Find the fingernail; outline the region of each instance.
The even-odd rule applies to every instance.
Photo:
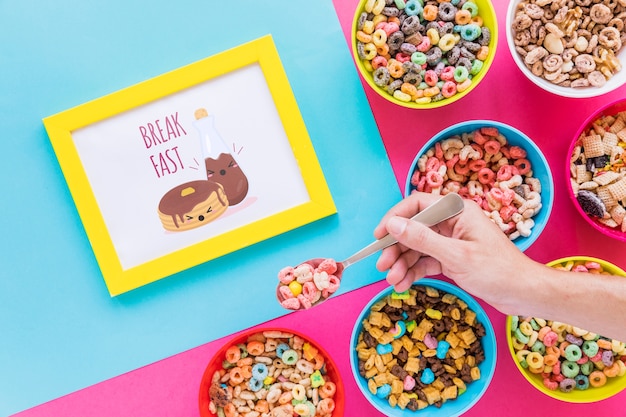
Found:
[[[406,227],[406,223],[404,220],[397,217],[391,217],[387,223],[387,228],[390,233],[397,234],[401,234],[405,231]]]

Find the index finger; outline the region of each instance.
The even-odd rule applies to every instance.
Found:
[[[374,230],[374,235],[378,240],[388,234],[386,227],[386,223],[390,217],[397,216],[409,218],[426,208],[442,197],[443,196],[428,193],[418,192],[414,192],[402,200],[391,208],[383,217]]]

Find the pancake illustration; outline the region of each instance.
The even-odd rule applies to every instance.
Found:
[[[212,222],[223,214],[229,206],[229,202],[222,185],[212,181],[204,180],[196,180],[179,185],[168,191],[161,199],[158,208],[158,214],[164,228],[170,231],[181,231],[190,230]]]

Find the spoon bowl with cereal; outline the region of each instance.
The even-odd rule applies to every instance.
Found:
[[[335,293],[339,287],[345,269],[351,265],[397,242],[392,236],[388,235],[375,241],[343,261],[338,262],[331,258],[314,258],[301,263],[297,267],[287,266],[280,270],[278,274],[279,282],[276,289],[276,296],[279,303],[285,308],[291,310],[298,310],[307,309],[323,302]],[[449,193],[410,219],[431,227],[458,214],[463,210],[464,205],[462,197],[455,193]]]

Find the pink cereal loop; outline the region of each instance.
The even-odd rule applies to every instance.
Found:
[[[489,185],[493,184],[496,174],[489,168],[483,167],[485,168],[480,169],[477,174],[478,178],[478,181],[482,184]]]
[[[583,272],[585,273],[590,271],[583,265],[577,265],[571,270],[574,272]]]
[[[439,78],[437,74],[434,70],[427,70],[424,75],[424,82],[431,87],[435,86],[439,80],[438,78]]]
[[[303,286],[301,295],[305,297],[310,303],[314,303],[318,301],[321,297],[321,293],[318,289],[313,282],[308,282],[303,285]]]
[[[486,167],[487,163],[484,159],[478,159],[476,160],[472,160],[468,163],[469,167],[472,172],[477,172]]]
[[[550,330],[544,335],[543,342],[546,347],[553,346],[555,345],[558,339],[558,336],[554,331]]]
[[[519,175],[519,172],[517,168],[512,165],[507,164],[500,167],[496,175],[496,179],[499,181],[507,181],[511,179],[514,175]]]
[[[295,296],[291,290],[289,286],[285,285],[281,285],[283,286],[279,286],[278,289],[283,299],[295,298]]]
[[[421,43],[416,46],[416,49],[421,52],[425,52],[429,50],[431,46],[431,42],[429,37],[425,36],[422,39]]]
[[[484,148],[486,153],[493,155],[497,154],[499,151],[501,146],[499,142],[496,140],[489,140],[484,143]]]
[[[332,294],[333,293],[338,289],[340,284],[340,280],[337,276],[333,275],[330,275],[329,278],[330,283],[327,289],[328,292]]]
[[[438,160],[441,164],[441,162],[443,159],[443,151],[442,146],[440,142],[437,142],[435,145],[435,156]]]
[[[439,187],[443,185],[443,177],[436,171],[428,171],[426,174],[426,181],[429,186],[433,188]]]
[[[411,179],[410,181],[412,186],[416,187],[418,185],[421,173],[419,170],[415,170],[415,171],[411,177]]]
[[[444,97],[449,98],[453,96],[457,93],[457,86],[455,82],[448,80],[446,80],[442,88],[441,92]]]
[[[544,378],[543,381],[543,385],[548,389],[553,391],[557,390],[557,389],[559,385],[557,382],[552,380],[548,378]]]
[[[387,22],[382,28],[387,34],[388,36],[396,32],[400,29],[398,24],[394,22]]]
[[[527,155],[526,151],[522,148],[518,146],[511,146],[509,149],[510,157],[514,159],[526,158]]]
[[[281,302],[281,306],[287,309],[292,310],[296,310],[300,309],[300,301],[296,298],[291,298],[285,300]]]
[[[286,285],[287,285],[292,282],[295,278],[294,273],[294,268],[290,266],[288,266],[281,269],[278,274],[278,278],[280,282]]]
[[[529,160],[525,158],[519,158],[514,161],[514,165],[518,170],[521,175],[524,175],[530,172],[531,168],[531,164]]]
[[[429,157],[426,162],[425,169],[426,167],[426,172],[431,171],[436,171],[440,168],[441,162],[438,158],[433,156],[434,157]]]
[[[403,63],[407,62],[411,60],[411,56],[407,54],[401,52],[396,54],[395,59],[400,62]]]
[[[380,67],[386,67],[388,63],[387,59],[384,56],[378,55],[373,59],[372,59],[371,63],[374,70],[379,68]]]
[[[450,81],[452,82],[454,78],[455,67],[449,65],[445,67],[444,68],[440,75],[440,78],[445,81]],[[456,83],[453,82],[454,86],[454,90],[456,93]]]
[[[300,303],[303,309],[308,309],[312,307],[312,302],[306,297],[302,294],[298,295],[297,299]]]
[[[515,198],[517,194],[511,189],[505,189],[501,191],[503,192],[502,196],[501,201],[503,205],[510,206]]]
[[[592,261],[586,261],[585,264],[584,264],[586,268],[590,270],[595,269],[599,270],[600,268],[601,270],[601,266],[598,262]]]
[[[337,264],[335,260],[330,258],[326,258],[317,266],[316,271],[317,272],[325,272],[330,275],[334,274],[337,270]]]

